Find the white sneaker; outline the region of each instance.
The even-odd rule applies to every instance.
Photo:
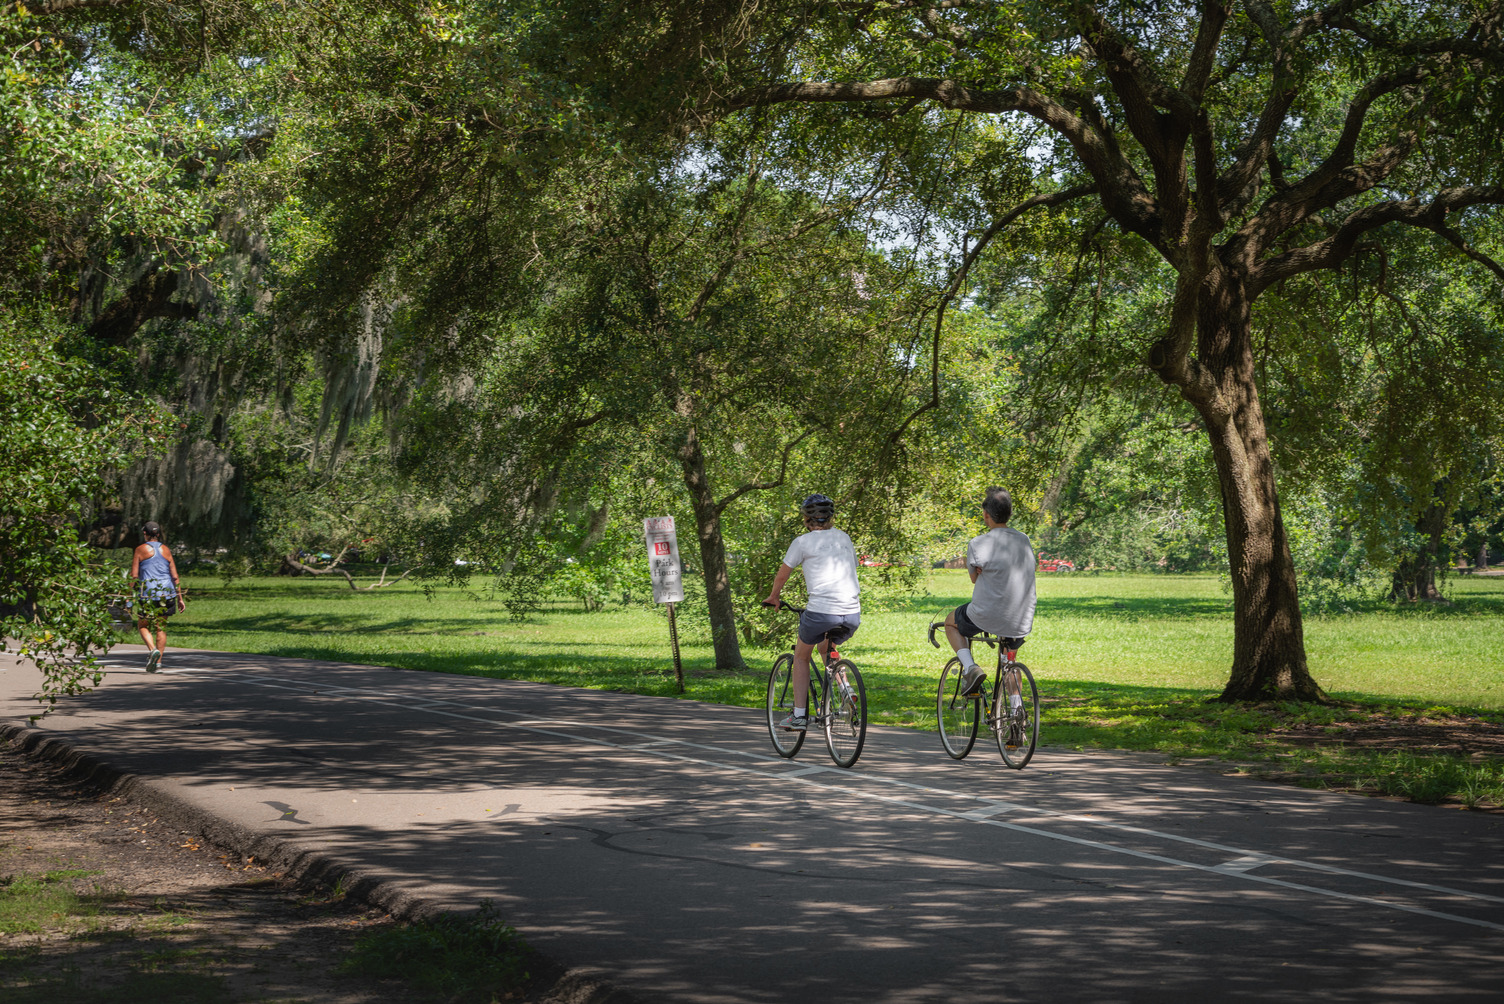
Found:
[[[146,668],[146,672],[151,673],[157,672],[160,666],[160,662],[162,655],[160,651],[156,649],[152,649],[149,656]]]
[[[779,722],[776,727],[784,731],[807,731],[808,723],[808,715],[798,716],[791,714]]]
[[[969,669],[965,670],[960,680],[961,692],[962,697],[970,697],[977,696],[986,677],[986,671],[979,664],[975,664]]]

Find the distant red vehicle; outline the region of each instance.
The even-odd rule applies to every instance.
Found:
[[[881,561],[868,555],[860,555],[858,559],[858,564],[863,567],[891,567],[891,563]]]
[[[1048,558],[1040,554],[1037,565],[1037,571],[1044,572],[1060,572],[1075,571],[1075,564],[1066,558]]]

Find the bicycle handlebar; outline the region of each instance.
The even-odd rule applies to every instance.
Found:
[[[777,610],[789,610],[793,612],[801,614],[805,612],[805,608],[795,606],[786,602],[781,601],[777,604],[770,603],[765,600],[760,604],[764,607]]]
[[[941,647],[935,636],[936,630],[946,626],[944,621],[934,621],[929,625],[928,634],[930,643],[937,649]],[[1001,638],[989,632],[979,632],[974,638],[989,646],[994,646],[1000,642]]]

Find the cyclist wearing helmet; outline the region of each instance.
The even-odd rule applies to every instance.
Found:
[[[961,682],[963,695],[976,692],[987,672],[976,663],[967,640],[984,631],[1012,642],[1004,647],[1017,648],[1031,629],[1036,603],[1035,578],[1036,559],[1030,539],[1020,531],[1006,526],[1012,514],[1011,495],[1001,487],[988,487],[982,506],[987,531],[968,543],[966,565],[974,586],[973,599],[950,612],[945,623],[947,637],[961,662],[964,671]],[[1015,708],[1021,704],[1021,694],[1010,693],[1010,701]]]
[[[807,532],[793,539],[777,572],[766,604],[776,607],[781,606],[780,593],[795,567],[803,567],[808,598],[805,612],[801,614],[793,668],[794,707],[792,714],[777,724],[786,731],[804,731],[808,725],[808,693],[811,655],[817,645],[823,656],[830,646],[843,643],[855,633],[860,623],[859,588],[855,548],[848,534],[833,526],[834,502],[822,494],[808,496],[800,507]]]

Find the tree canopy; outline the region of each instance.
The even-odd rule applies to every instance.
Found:
[[[354,552],[393,556],[414,575],[464,578],[484,567],[523,615],[540,591],[565,582],[589,604],[631,589],[622,559],[641,516],[670,511],[692,527],[718,665],[740,666],[738,643],[774,629],[753,604],[809,490],[836,496],[860,547],[896,561],[909,579],[962,536],[971,492],[1002,479],[1040,545],[1123,564],[1227,569],[1236,630],[1226,699],[1320,698],[1306,665],[1301,606],[1378,586],[1404,598],[1431,596],[1453,547],[1485,548],[1498,523],[1500,323],[1504,7],[1496,0],[1182,3],[750,2],[485,4],[58,1],[0,8],[8,82],[0,98],[0,317],[16,334],[16,363],[57,383],[56,455],[78,461],[51,502],[27,501],[7,525],[64,564],[10,575],[8,603],[36,636],[100,645],[98,620],[66,619],[47,582],[72,582],[96,600],[108,584],[78,541],[118,548],[151,517],[226,565],[329,572]],[[16,477],[47,467],[47,449],[21,444]],[[108,415],[87,404],[84,380],[113,389]]]

